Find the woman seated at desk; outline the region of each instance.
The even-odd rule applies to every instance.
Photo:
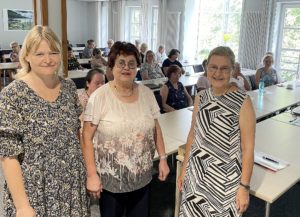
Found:
[[[258,87],[260,79],[261,81],[261,78],[264,82],[264,86],[270,86],[278,83],[278,76],[277,72],[275,68],[273,68],[273,56],[269,54],[268,54],[264,56],[263,61],[263,65],[265,65],[261,68],[257,69],[255,77],[256,83],[256,87]]]
[[[141,72],[142,80],[146,80],[151,79],[161,78],[165,77],[161,70],[160,66],[154,61],[155,59],[155,55],[153,51],[149,50],[146,53],[145,61],[141,66]]]
[[[100,49],[96,48],[93,50],[93,54],[92,59],[90,63],[91,63],[91,68],[103,68],[107,66],[107,61],[103,57]]]
[[[172,66],[168,67],[167,72],[168,81],[162,86],[160,90],[160,94],[162,98],[162,102],[163,108],[165,112],[169,112],[181,109],[192,105],[192,99],[183,85],[179,80],[180,76],[181,76],[182,70],[179,66],[175,65],[170,65]]]
[[[230,80],[231,84],[236,85],[241,90],[245,91],[249,91],[251,89],[247,79],[245,77],[241,72],[241,70],[240,63],[236,62],[234,65],[234,67],[231,79]]]
[[[202,90],[207,89],[210,87],[210,83],[207,77],[207,70],[206,68],[207,62],[206,58],[204,61],[203,59],[202,66],[204,70],[204,74],[199,77],[196,85],[197,89],[197,93],[198,92]]]
[[[84,69],[79,63],[77,59],[74,55],[72,49],[72,47],[68,46],[68,70],[75,70],[80,69],[80,70]]]

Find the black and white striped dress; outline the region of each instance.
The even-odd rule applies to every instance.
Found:
[[[238,91],[230,92],[224,95],[218,96],[214,96],[210,88],[199,93],[200,100],[199,105],[199,110],[197,114],[195,126],[195,137],[187,167],[180,209],[180,217],[231,217],[242,216],[236,211],[235,199],[241,176],[241,161],[242,163],[240,136],[239,119],[240,108],[247,97],[245,93]]]

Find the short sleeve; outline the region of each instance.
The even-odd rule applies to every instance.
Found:
[[[80,102],[77,92],[76,86],[74,82],[70,79],[67,79],[67,83],[68,81],[70,85],[70,93],[74,98],[74,103],[76,114],[78,130],[81,128],[81,124],[80,117],[82,113],[83,109]]]
[[[22,117],[20,113],[17,109],[18,107],[16,101],[13,100],[17,97],[11,97],[17,95],[12,89],[5,88],[0,95],[0,152],[0,156],[5,157],[13,156],[17,156],[23,153],[24,151],[23,143],[22,142],[23,132],[22,128],[24,124],[22,120]]]
[[[88,100],[84,114],[83,120],[88,122],[92,122],[94,125],[98,125],[101,119],[103,112],[105,104],[105,97],[104,93],[106,89],[108,84],[107,84],[102,87],[97,89],[97,90],[92,93]]]
[[[144,91],[147,93],[145,93],[146,99],[145,99],[148,104],[149,107],[151,111],[151,113],[153,117],[153,119],[158,119],[160,116],[160,109],[157,102],[155,97],[153,91],[148,88],[144,87]]]

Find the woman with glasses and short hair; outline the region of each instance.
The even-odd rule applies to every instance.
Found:
[[[255,75],[256,85],[257,88],[261,79],[264,81],[264,85],[265,87],[268,86],[273,85],[278,83],[278,76],[277,72],[275,68],[273,68],[273,61],[274,63],[273,56],[270,54],[268,54],[263,57],[263,67],[262,67],[258,69],[257,70]]]
[[[141,66],[141,72],[142,80],[146,80],[151,79],[161,78],[165,77],[161,70],[160,66],[155,62],[155,55],[153,51],[149,50],[146,52],[145,61]]]
[[[95,198],[100,198],[100,211],[102,217],[122,217],[124,213],[129,217],[145,217],[149,216],[149,200],[150,182],[152,178],[152,162],[155,150],[156,149],[160,157],[158,178],[162,181],[166,180],[169,172],[161,128],[157,120],[160,114],[160,110],[153,93],[149,88],[134,82],[140,62],[139,53],[137,49],[133,44],[124,42],[115,42],[109,54],[108,61],[108,65],[111,69],[114,76],[114,79],[95,91],[90,97],[86,109],[84,116],[83,145],[83,151],[87,173],[87,189],[91,196]]]
[[[256,121],[255,114],[250,97],[244,92],[238,89],[235,85],[231,85],[230,78],[234,67],[235,59],[234,52],[228,47],[217,47],[210,52],[207,64],[208,78],[212,87],[199,92],[195,99],[194,107],[191,126],[186,145],[186,151],[180,175],[178,179],[178,186],[182,193],[182,198],[179,216],[199,216],[208,217],[212,216],[233,217],[241,216],[247,208],[249,204],[250,179],[252,174],[254,157],[255,125]]]

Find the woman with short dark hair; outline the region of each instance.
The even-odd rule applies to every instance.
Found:
[[[169,112],[184,108],[192,105],[192,99],[186,89],[181,82],[179,82],[180,77],[182,72],[180,68],[176,65],[170,65],[172,66],[168,67],[167,73],[168,81],[162,86],[160,90],[160,94],[162,98],[162,102],[163,108],[165,112]]]
[[[108,59],[108,64],[113,74],[114,79],[95,91],[91,96],[88,102],[84,116],[83,145],[83,152],[85,160],[87,172],[87,189],[92,197],[97,198],[101,195],[100,202],[100,207],[101,217],[122,217],[125,211],[125,216],[136,217],[149,217],[149,200],[150,182],[152,178],[152,164],[155,148],[160,156],[159,169],[159,179],[162,181],[166,180],[169,172],[162,133],[157,119],[160,114],[160,110],[153,93],[149,88],[134,82],[137,72],[137,68],[140,64],[139,52],[133,44],[124,42],[115,42],[111,49]]]

